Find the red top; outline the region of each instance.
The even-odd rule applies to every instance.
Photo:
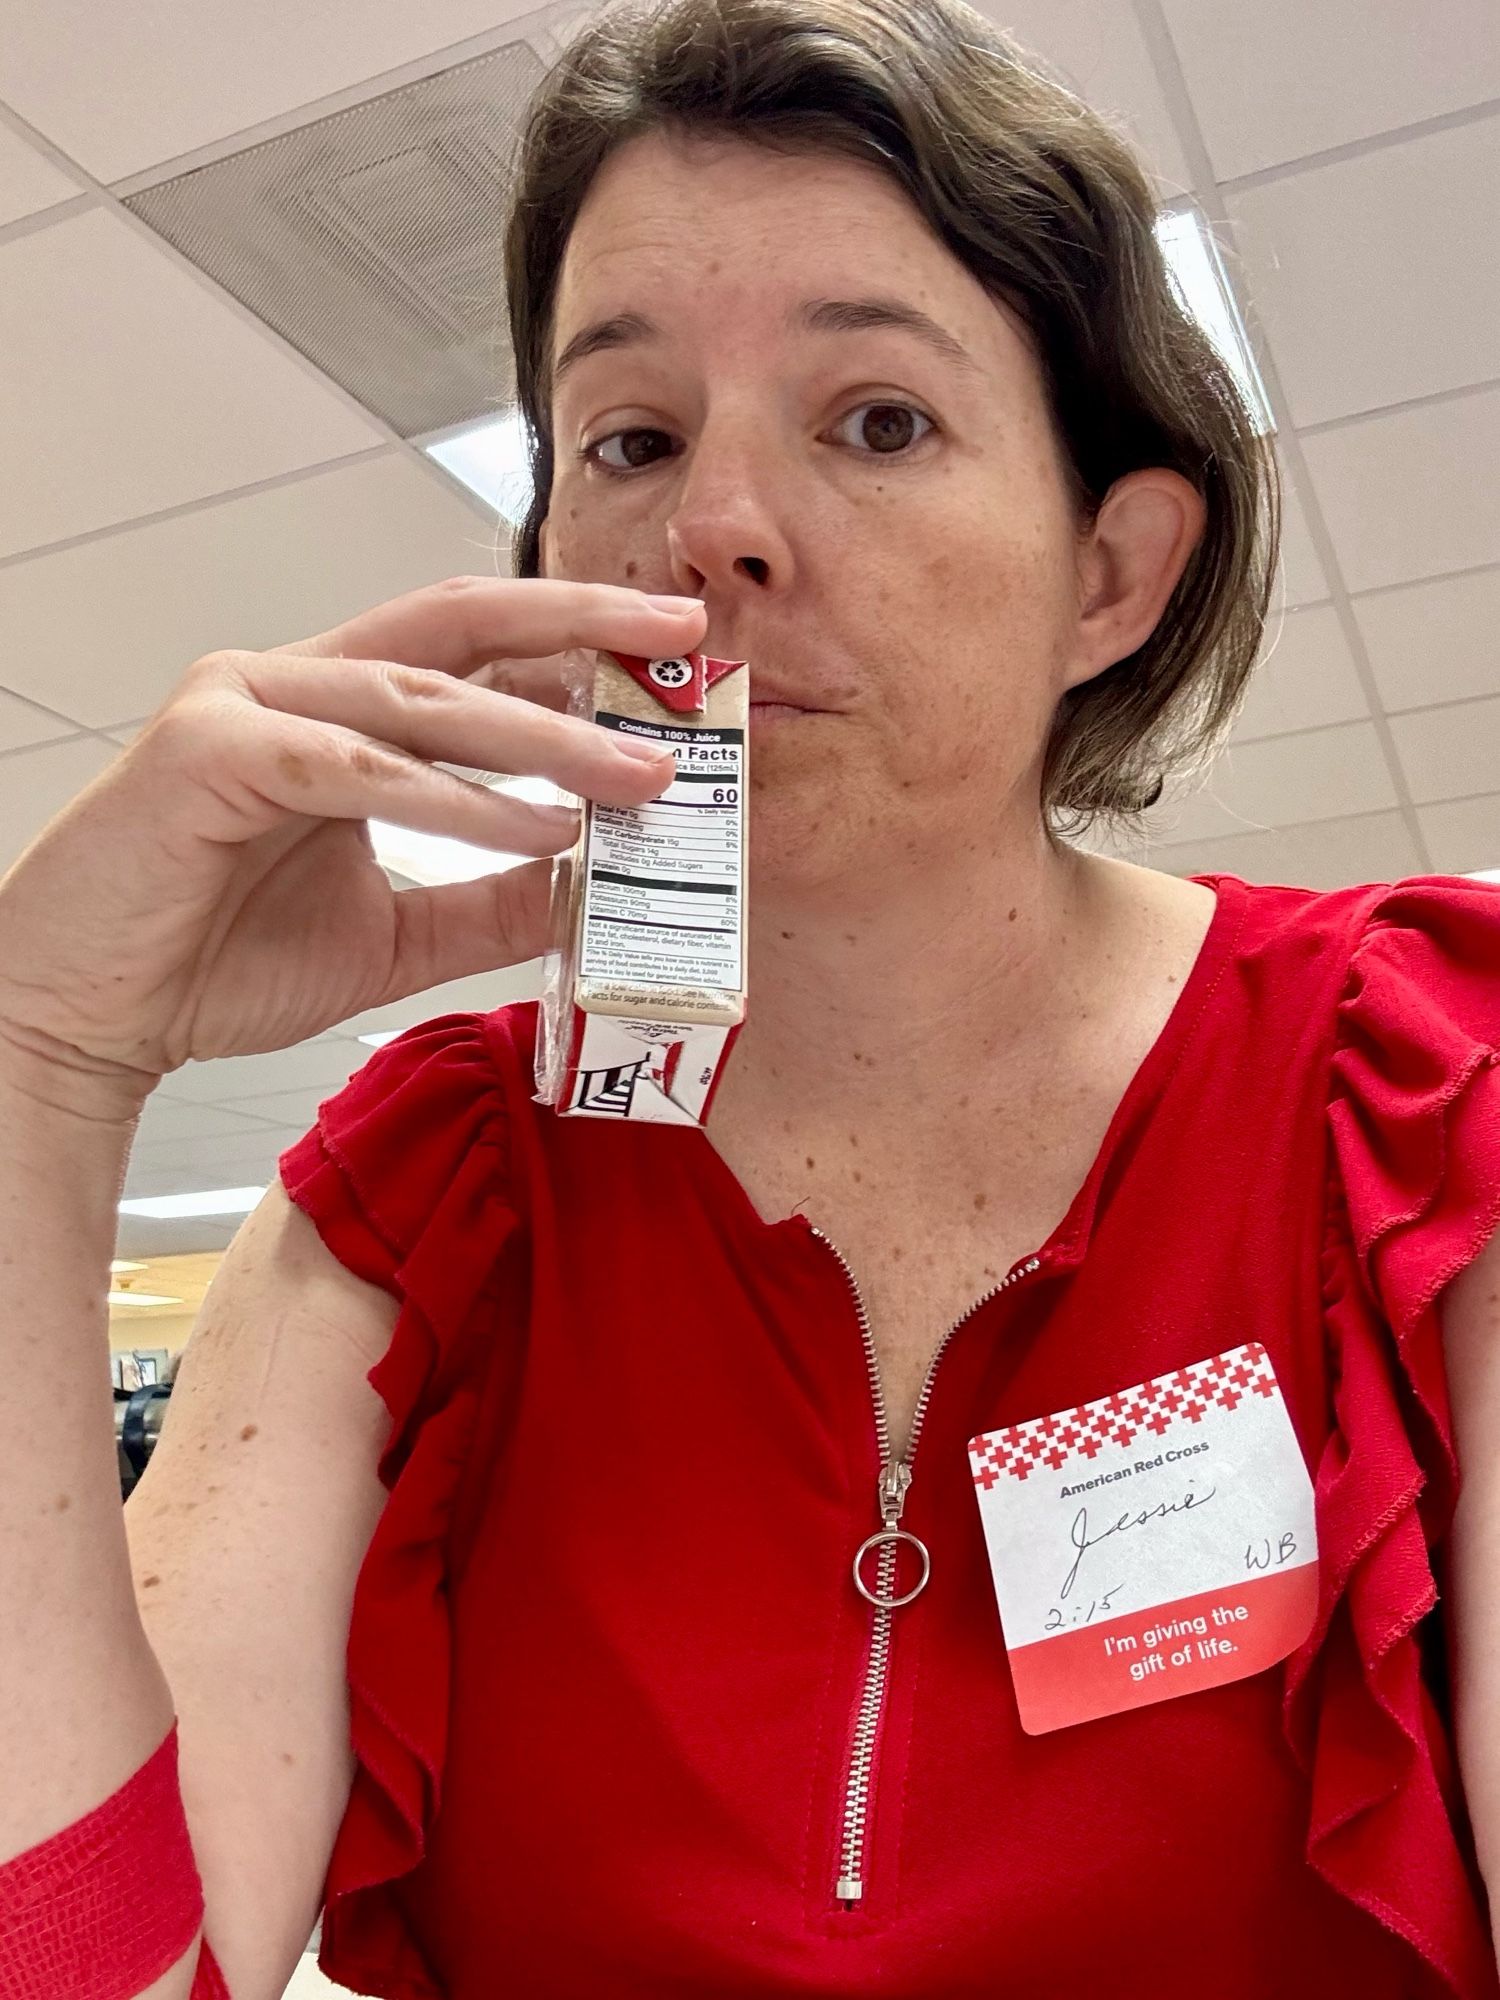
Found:
[[[879,1524],[872,1382],[846,1271],[803,1215],[765,1222],[702,1131],[558,1117],[532,1101],[533,1004],[433,1019],[378,1051],[280,1162],[287,1186],[341,1262],[405,1302],[374,1382],[395,1417],[381,1471],[391,1493],[359,1577],[348,1650],[356,1779],[330,1864],[321,1963],[336,1980],[389,2000],[667,1996],[962,1996],[1148,1993],[1158,2000],[1500,1993],[1451,1741],[1434,1577],[1457,1491],[1435,1297],[1500,1222],[1500,888],[1435,876],[1324,893],[1217,876],[1218,907],[1198,960],[1037,1268],[970,1312],[937,1362],[902,1522],[931,1549],[930,1584],[892,1619],[885,1693],[874,1748],[860,1905],[836,1902],[850,1756],[876,1616],[850,1580],[852,1552]],[[1320,1608],[1310,1639],[1287,1662],[1244,1679],[1034,1737],[1020,1730],[966,1448],[971,1435],[1090,1400],[1252,1339],[1267,1347],[1317,1490]]]

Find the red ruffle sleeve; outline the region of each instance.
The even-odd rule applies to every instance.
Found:
[[[1351,959],[1337,1011],[1328,1108],[1329,1198],[1322,1267],[1335,1422],[1315,1476],[1322,1570],[1319,1616],[1307,1643],[1288,1662],[1284,1719],[1288,1739],[1313,1778],[1307,1858],[1329,1883],[1414,1945],[1448,1989],[1467,2000],[1500,1992],[1478,1870],[1446,1724],[1423,1677],[1418,1625],[1439,1598],[1434,1561],[1452,1520],[1458,1482],[1436,1301],[1443,1286],[1477,1255],[1500,1221],[1500,888],[1435,876],[1394,884],[1376,904]]]
[[[435,1018],[380,1048],[340,1093],[321,1105],[315,1127],[280,1157],[282,1182],[337,1260],[402,1303],[390,1345],[369,1376],[394,1420],[378,1473],[390,1492],[356,1582],[347,1655],[355,1776],[330,1860],[319,1962],[330,1977],[390,2000],[440,2000],[441,1988],[391,1889],[421,1862],[441,1794],[447,1735],[450,1649],[445,1540],[457,1478],[467,1453],[479,1395],[480,1305],[517,1220],[507,1197],[507,1135],[501,1086],[478,1014]]]

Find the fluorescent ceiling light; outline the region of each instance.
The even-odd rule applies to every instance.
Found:
[[[1493,883],[1500,883],[1500,869],[1473,871],[1460,878]]]
[[[1191,205],[1159,213],[1155,232],[1177,294],[1186,311],[1198,322],[1234,375],[1257,432],[1263,436],[1274,432],[1275,424],[1218,246],[1201,211]]]
[[[372,820],[369,824],[375,855],[382,866],[416,884],[425,885],[469,880],[505,871],[519,864],[524,857],[510,856],[465,842]]]
[[[376,857],[382,866],[420,886],[469,880],[505,872],[529,858],[451,838],[424,833],[373,819],[368,823]],[[563,796],[551,782],[541,777],[482,774],[480,782],[484,787],[536,803],[557,803]]]
[[[379,1048],[396,1039],[405,1031],[397,1029],[389,1031],[359,1035],[357,1040],[374,1048]]]
[[[160,1197],[125,1200],[118,1204],[119,1212],[126,1215],[159,1218],[203,1217],[248,1214],[256,1207],[267,1191],[264,1187],[242,1187]]]
[[[525,432],[518,406],[422,445],[422,449],[512,525],[518,525],[530,509],[533,487]]]
[[[125,1307],[134,1306],[143,1307],[185,1303],[181,1298],[164,1295],[111,1290],[107,1294],[107,1302],[112,1307]]]

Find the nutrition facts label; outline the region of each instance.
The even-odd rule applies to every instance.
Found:
[[[586,859],[585,912],[581,972],[584,977],[628,979],[651,985],[743,987],[742,910],[744,803],[744,730],[685,729],[602,713],[594,718],[600,725],[673,748],[677,761],[677,777],[661,796],[636,809],[593,805]]]

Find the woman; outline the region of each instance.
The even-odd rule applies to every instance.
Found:
[[[273,654],[215,653],[0,886],[5,1252],[45,1359],[4,1574],[23,1623],[11,1640],[0,1912],[26,1902],[58,1991],[94,1992],[135,1825],[163,1827],[132,1992],[275,1995],[324,1900],[323,1966],[355,1989],[412,2000],[568,1995],[1493,1994],[1482,1863],[1500,1836],[1494,1752],[1472,1721],[1493,1697],[1479,1556],[1495,1512],[1482,1468],[1458,1496],[1443,1361],[1467,1464],[1494,1456],[1500,897],[1439,878],[1328,894],[1165,875],[1083,854],[1062,833],[1137,812],[1228,726],[1255,653],[1276,541],[1274,479],[1220,362],[1176,306],[1153,243],[1150,187],[1118,139],[955,0],[676,0],[602,15],[571,47],[532,108],[507,248],[512,329],[538,484],[511,580],[454,579]],[[639,803],[667,781],[561,714],[557,655],[574,645],[747,657],[754,678],[751,1015],[704,1133],[559,1118],[532,1100],[533,1006],[430,1020],[381,1050],[322,1111],[224,1261],[121,1549],[90,1409],[97,1299],[134,1118],[155,1081],[185,1060],[291,1044],[371,1006],[541,949],[547,866],[391,899],[362,833],[367,814],[545,856],[569,842],[572,818],[466,791],[432,760],[542,773],[581,795]],[[1271,1361],[1300,1487],[1317,1490],[1316,1616],[1271,1666],[1042,1729],[1023,1726],[968,1445],[1201,1363],[1243,1343]],[[86,1903],[58,1873],[96,1802]],[[1452,1561],[1456,1612],[1444,1651],[1433,1574]]]

